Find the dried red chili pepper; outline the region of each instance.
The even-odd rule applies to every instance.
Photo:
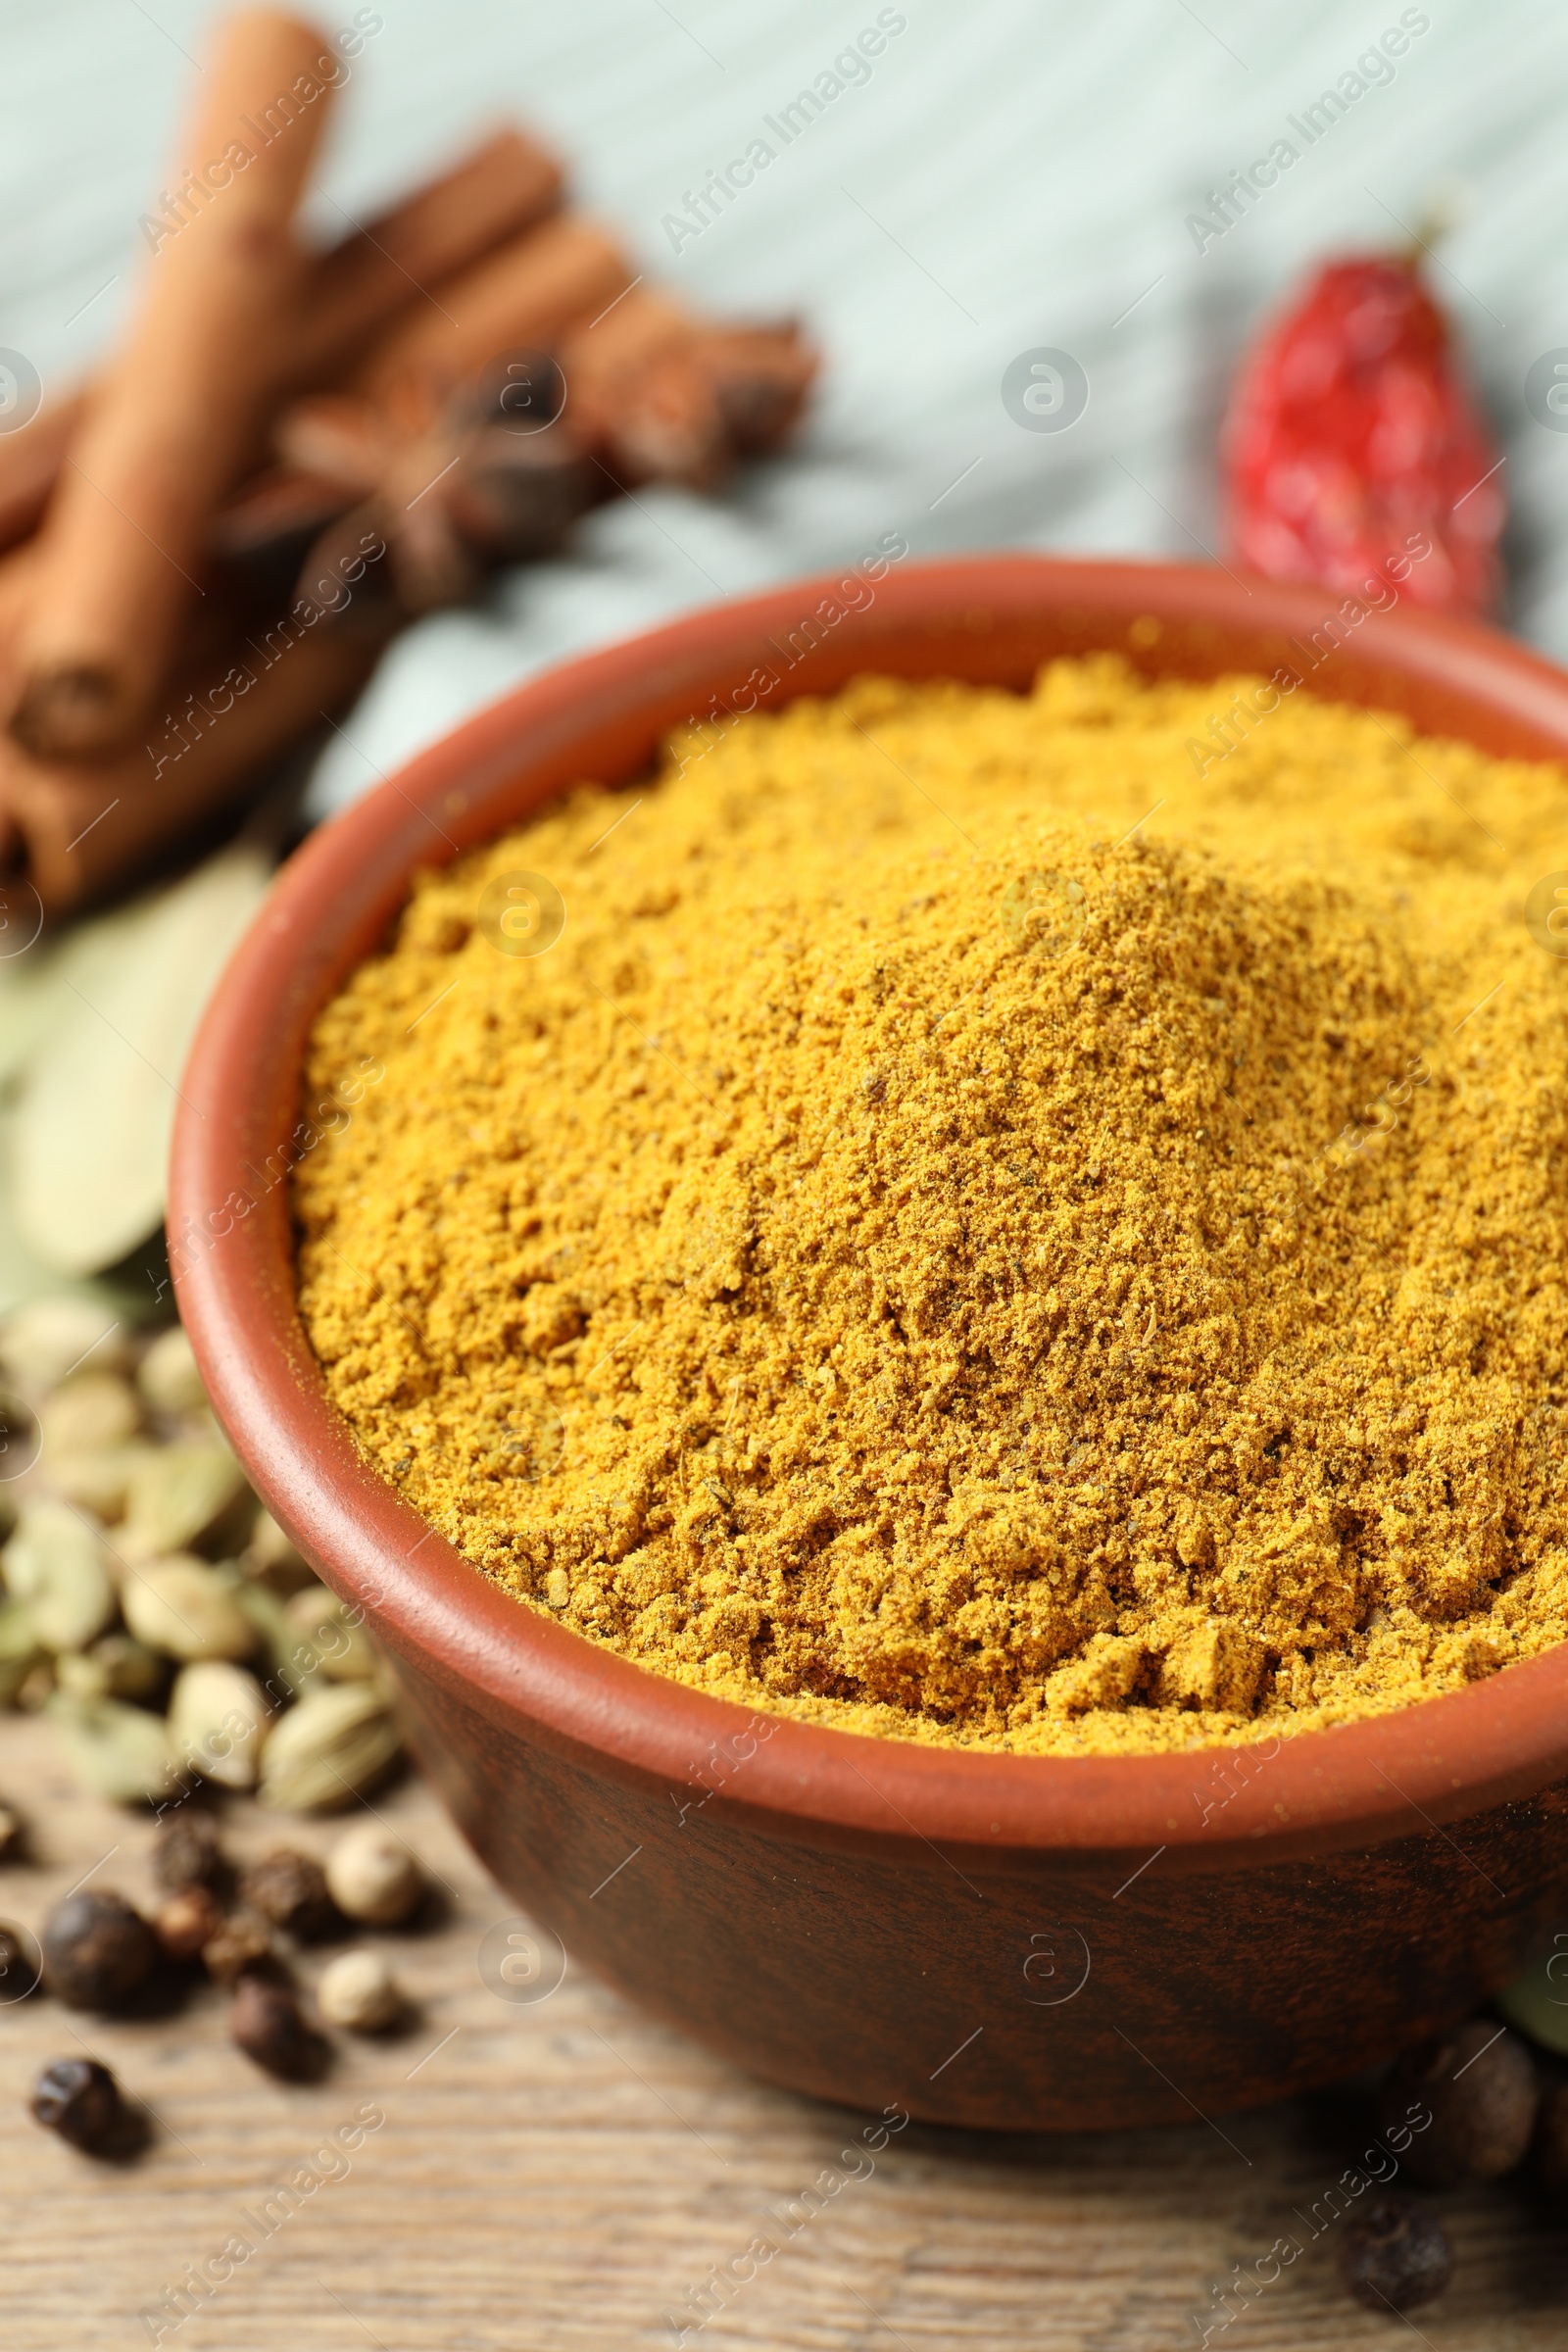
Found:
[[[1483,614],[1494,604],[1501,578],[1497,546],[1505,514],[1494,448],[1457,365],[1446,321],[1407,260],[1383,255],[1334,262],[1319,270],[1300,296],[1264,330],[1234,381],[1222,441],[1230,548],[1240,565],[1277,580],[1311,580],[1353,595],[1380,573],[1415,604],[1459,613]]]

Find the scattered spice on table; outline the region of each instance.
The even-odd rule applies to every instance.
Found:
[[[163,1891],[150,1921],[113,1888],[75,1888],[61,1900],[42,1924],[43,1990],[73,2008],[149,2024],[180,2003],[205,1980],[228,1996],[228,2037],[251,2061],[282,2082],[311,2082],[332,2064],[333,2045],[308,2016],[295,1971],[303,1949],[325,1938],[344,1944],[362,1925],[332,1904],[321,1863],[293,1849],[274,1849],[236,1877],[212,1818],[189,1811],[188,1802],[162,1823],[152,1860],[161,1881],[195,1866],[204,1874]],[[137,2153],[150,2134],[125,2108],[108,2069],[91,2056],[52,2065],[34,2085],[28,2106],[36,2119],[88,2154]],[[316,1986],[316,2007],[324,2024],[361,2034],[384,2034],[410,2017],[410,2004],[385,1955],[352,1943],[329,1958]],[[6,2004],[39,1990],[39,1969],[24,1929],[0,1928]],[[377,1821],[369,1824],[380,1851],[395,1845],[402,1858],[399,1886],[421,1892],[426,1881],[416,1857]],[[329,1865],[345,1850],[349,1886],[363,1873],[368,1841],[351,1831],[330,1850]],[[411,1905],[400,1899],[398,1924],[408,1923]]]
[[[266,1801],[286,1810],[340,1810],[389,1777],[402,1755],[378,1653],[359,1612],[344,1611],[259,1504],[208,1408],[188,1342],[177,1327],[128,1337],[101,1306],[71,1297],[34,1299],[0,1323],[0,1384],[29,1466],[0,1489],[0,1701],[46,1712],[82,1786],[115,1801],[166,1800],[194,1786],[263,1789]],[[209,1879],[216,1868],[216,1836],[199,1807],[176,1806],[165,1820],[156,1867],[170,1891]]]
[[[17,1924],[0,1920],[0,2005],[6,2005],[34,1991],[39,1984],[39,1969],[27,1936]]]
[[[1449,2282],[1452,2265],[1448,2239],[1437,2215],[1413,2198],[1384,2193],[1366,2210],[1346,2221],[1340,2250],[1342,2274],[1354,2296],[1374,2310],[1402,2314],[1436,2298]]]
[[[222,1874],[223,1861],[217,1824],[211,1815],[199,1808],[186,1806],[172,1811],[160,1821],[154,1848],[153,1867],[159,1885],[174,1893],[196,1886],[209,1886]]]
[[[426,1894],[426,1881],[416,1858],[388,1826],[372,1819],[354,1825],[338,1839],[327,1862],[324,1878],[325,1889],[342,1915],[362,1923],[382,1926],[400,1925],[410,1918]]]
[[[45,1979],[49,1990],[71,2007],[95,2010],[116,2010],[140,1991],[157,1962],[158,1942],[150,1927],[124,1898],[111,1890],[81,1889],[70,1895],[56,1907],[45,1926],[42,1938]]]
[[[122,2133],[126,2110],[115,2076],[101,2061],[69,2057],[53,2063],[40,2074],[31,2092],[30,2110],[37,2121],[86,2153],[102,2153]]]
[[[213,1936],[201,1945],[200,1957],[207,1974],[217,1984],[231,1990],[245,1974],[271,1961],[275,1951],[271,1924],[261,1914],[240,1908],[220,1922]]]
[[[309,2081],[330,2062],[330,2045],[307,2022],[288,1980],[302,1948],[359,1935],[363,1918],[405,1922],[426,1884],[416,1857],[376,1819],[343,1833],[322,1861],[294,1847],[275,1847],[237,1872],[224,1848],[220,1806],[225,1790],[251,1791],[284,1727],[289,1735],[266,1788],[270,1802],[341,1810],[395,1770],[401,1750],[387,1705],[382,1659],[362,1618],[321,1587],[280,1528],[262,1510],[213,1420],[188,1343],[179,1328],[128,1333],[101,1306],[65,1295],[33,1300],[0,1321],[0,1380],[8,1432],[29,1465],[0,1489],[0,1703],[40,1710],[53,1720],[66,1761],[88,1792],[129,1807],[159,1808],[149,1858],[157,1894],[146,1915],[99,1876],[68,1894],[41,1924],[37,1946],[24,1925],[0,1925],[0,2008],[41,1988],[70,2009],[147,2023],[206,1984],[238,2002],[235,2044],[281,2079]],[[30,2102],[34,2116],[86,2154],[132,2154],[144,2138],[100,2061],[83,2059],[51,2068]],[[380,2032],[407,2011],[390,1970],[382,1961],[343,1977],[325,2022]],[[0,1859],[25,1851],[27,1811],[0,1805]],[[333,1901],[326,1869],[368,1909],[355,1918]],[[244,1989],[265,1973],[269,1993]]]
[[[316,1858],[292,1848],[275,1848],[248,1867],[239,1878],[239,1902],[305,1941],[318,1940],[342,1929],[343,1920],[329,1894],[324,1870]]]
[[[323,2071],[327,2052],[321,2038],[310,2030],[292,1987],[269,1976],[248,1971],[236,1982],[229,2016],[229,2034],[236,2046],[266,2071],[285,2080],[312,2081]]]
[[[316,1989],[320,2016],[328,2023],[362,2034],[384,2032],[396,2022],[404,2010],[404,1998],[393,1973],[380,1953],[358,1950],[340,1954],[325,1968]]]
[[[152,1925],[165,1955],[178,1962],[198,1960],[223,1928],[223,1910],[209,1886],[191,1884],[165,1897],[153,1915]]]
[[[1499,2180],[1519,2168],[1531,2146],[1543,2091],[1538,2068],[1523,2037],[1486,2017],[1463,2024],[1455,2032],[1403,2052],[1380,2092],[1380,2109],[1386,2121],[1396,2120],[1414,2100],[1430,2113],[1431,2123],[1412,2139],[1405,2153],[1405,2167],[1415,2181],[1438,2188]]]

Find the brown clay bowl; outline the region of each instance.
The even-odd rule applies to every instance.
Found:
[[[826,690],[865,668],[1023,686],[1046,656],[1116,647],[1147,668],[1197,676],[1295,662],[1339,600],[1203,569],[1005,557],[896,569],[857,612],[831,620],[826,580],[725,606],[540,676],[466,725],[312,838],[288,865],[212,1002],[182,1084],[170,1221],[178,1299],[215,1405],[261,1495],[328,1583],[366,1611],[393,1659],[416,1750],[499,1885],[592,1970],[742,2066],[801,2092],[962,2126],[1083,2129],[1206,2116],[1337,2079],[1457,2018],[1513,1973],[1568,1872],[1568,1646],[1401,1713],[1271,1746],[1095,1760],[949,1752],[748,1714],[600,1650],[498,1590],[435,1536],[361,1457],[327,1398],[295,1311],[284,1163],[306,1139],[298,1077],[303,1037],[319,1004],[383,935],[414,868],[484,840],[578,778],[630,779],[675,721]],[[1420,728],[1527,758],[1568,756],[1568,677],[1496,634],[1396,608],[1354,625],[1313,677],[1315,692],[1406,712]]]

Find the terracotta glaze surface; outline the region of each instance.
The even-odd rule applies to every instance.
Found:
[[[829,620],[830,577],[726,605],[538,677],[457,731],[310,839],[289,863],[215,995],[182,1081],[169,1225],[177,1298],[217,1411],[263,1498],[328,1583],[359,1604],[392,1656],[419,1758],[498,1882],[582,1964],[756,2074],[818,2096],[966,2126],[1077,2129],[1172,2120],[1263,2101],[1345,2075],[1463,2013],[1514,1971],[1568,1876],[1568,1648],[1400,1713],[1260,1746],[1084,1760],[949,1751],[851,1736],[711,1699],[592,1645],[495,1588],[421,1521],[363,1459],[326,1395],[295,1310],[286,1168],[317,1133],[299,1091],[303,1041],[318,1008],[387,933],[413,870],[483,841],[582,777],[622,783],[649,766],[667,728],[697,716],[714,727],[870,670],[1023,687],[1051,656],[1115,648],[1144,669],[1192,677],[1310,662],[1335,600],[1207,569],[1004,556],[896,569],[858,610]],[[1312,668],[1308,691],[1384,709],[1499,755],[1568,758],[1568,676],[1496,633],[1397,609],[1368,615]]]

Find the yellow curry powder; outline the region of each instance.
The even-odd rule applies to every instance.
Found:
[[[1337,1723],[1460,1686],[1568,1636],[1568,1516],[1563,1460],[1568,1246],[1568,970],[1525,920],[1530,888],[1568,858],[1564,778],[1297,693],[1223,759],[1191,751],[1244,682],[1149,682],[1102,657],[1049,665],[1030,695],[876,679],[674,745],[658,787],[579,790],[524,829],[417,881],[394,939],[320,1015],[309,1057],[313,1092],[375,1054],[388,1078],[297,1172],[301,1308],[329,1388],[367,1454],[464,1554],[528,1603],[650,1669],[752,1704],[873,1734],[1029,1751],[1151,1750]],[[560,891],[566,927],[548,954],[514,955],[475,913],[485,886],[521,870]]]

